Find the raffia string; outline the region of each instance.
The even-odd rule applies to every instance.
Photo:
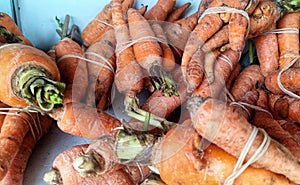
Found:
[[[230,65],[231,70],[233,70],[233,64],[229,57],[223,54],[221,54],[217,57]]]
[[[65,55],[61,57],[57,60],[57,64],[58,63],[64,59],[69,58],[75,58],[86,61],[87,62],[89,62],[93,64],[97,65],[101,67],[103,67],[109,70],[114,73],[114,69],[109,66],[108,67],[108,63],[110,64],[108,60],[103,57],[100,59],[105,59],[101,61],[104,61],[104,63],[97,61],[88,59],[84,57],[78,55],[72,54],[68,54],[66,55]]]
[[[262,33],[263,34],[267,34],[272,33],[281,34],[286,33],[299,34],[299,29],[295,28],[280,28],[282,29],[278,29],[270,30],[266,32]]]
[[[252,131],[245,146],[244,147],[238,159],[231,175],[228,176],[224,183],[224,185],[231,185],[233,184],[235,179],[242,173],[252,164],[255,162],[264,155],[268,148],[270,144],[271,140],[270,136],[268,135],[264,129],[253,127]],[[250,149],[252,145],[255,140],[258,131],[260,131],[262,132],[264,137],[262,142],[261,144],[255,152],[246,163],[244,163],[246,156]]]
[[[202,20],[204,16],[209,14],[224,13],[236,13],[240,14],[246,18],[247,22],[247,29],[245,37],[247,37],[250,31],[250,19],[248,13],[246,11],[234,8],[227,7],[223,6],[219,7],[212,7],[205,10],[201,15],[198,20],[198,23]]]
[[[101,55],[97,53],[93,52],[85,52],[85,55],[91,55],[97,57],[103,61],[108,67],[109,65],[110,70],[113,72],[114,72],[114,68],[108,60],[108,59]]]
[[[98,19],[95,18],[94,20],[101,23],[111,27],[113,27],[113,25],[105,21]]]
[[[291,61],[285,66],[284,67],[284,68],[280,70],[278,75],[277,78],[277,82],[280,89],[288,95],[294,98],[299,99],[300,99],[300,96],[299,96],[296,94],[290,91],[284,87],[281,81],[281,77],[282,73],[289,69],[292,66],[300,59],[300,55],[298,56]]]

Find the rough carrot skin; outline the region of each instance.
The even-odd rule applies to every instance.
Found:
[[[234,109],[222,101],[210,98],[205,100],[198,108],[192,108],[191,118],[195,128],[199,134],[234,156],[238,158],[248,139],[253,127],[245,118],[234,111]],[[300,169],[300,165],[296,158],[281,145],[273,140],[271,140],[269,147],[262,157],[252,164],[253,167],[263,168],[279,174],[285,175],[287,178],[296,183],[300,183],[299,173]],[[247,161],[254,153],[263,140],[263,135],[260,131],[255,138],[250,150],[246,156]]]
[[[114,31],[116,39],[116,50],[121,49],[120,53],[116,53],[116,67],[115,82],[116,86],[120,92],[125,93],[130,92],[128,91],[140,92],[143,88],[144,83],[143,78],[143,73],[141,68],[136,61],[132,46],[124,48],[121,46],[130,42],[130,34],[127,25],[123,16],[124,15],[121,6],[119,2],[113,2],[112,9],[112,22],[114,27]]]
[[[6,114],[0,114],[0,133],[1,131],[2,125],[4,120],[6,116]],[[0,102],[0,108],[8,108],[11,107],[6,104],[2,102]],[[2,113],[8,112],[8,110],[1,110],[0,112],[4,112]]]
[[[53,122],[53,119],[46,115],[42,116],[43,115],[38,115],[40,120],[41,119],[40,123],[41,130],[40,128],[39,132],[34,132],[35,136],[35,139],[33,136],[31,132],[27,132],[26,136],[25,136],[23,141],[18,152],[14,158],[11,165],[10,166],[7,173],[4,178],[0,181],[0,185],[12,185],[10,184],[18,185],[22,185],[26,168],[28,161],[29,160],[33,150],[38,140],[46,134],[49,130]]]
[[[267,76],[272,72],[278,69],[279,63],[279,57],[278,42],[277,35],[273,33],[270,33],[266,34],[260,35],[254,38],[255,42],[255,45],[260,66],[262,74],[266,77]]]
[[[292,154],[296,157],[299,162],[300,160],[300,143],[299,143],[293,138],[291,134],[282,128],[278,121],[274,119],[271,115],[267,113],[262,111],[257,110],[256,109],[254,118],[253,123],[257,127],[265,129],[268,134],[274,139],[283,145],[289,150],[290,150]],[[259,98],[257,102],[257,106],[259,106],[266,110],[268,109],[268,97],[266,92],[262,90],[258,90],[259,92]]]
[[[287,89],[292,92],[299,92],[300,90],[300,83],[299,85],[300,79],[300,69],[298,68],[290,68],[282,73],[280,80],[283,86]],[[275,70],[277,71],[274,71],[267,76],[265,80],[265,85],[268,90],[275,94],[285,94],[279,87],[277,79],[279,74],[279,70]]]
[[[226,87],[229,91],[231,89],[234,82],[240,73],[241,71],[241,65],[239,64],[237,64],[235,68],[233,70],[229,78],[226,83]]]
[[[238,101],[241,99],[246,92],[253,90],[257,88],[257,86],[262,86],[260,85],[264,84],[264,77],[261,72],[260,67],[257,65],[250,65],[244,69],[236,79],[230,91],[234,98]]]
[[[90,62],[87,63],[88,69],[89,81],[88,90],[87,88],[86,98],[85,102],[91,106],[95,106],[101,109],[106,107],[102,107],[108,104],[109,99],[106,94],[109,94],[114,80],[114,74],[116,66],[115,45],[116,43],[113,29],[108,32],[104,34],[110,35],[106,37],[104,36],[98,41],[91,45],[87,49],[85,53],[85,57],[90,60],[98,62],[106,67],[101,66]],[[103,61],[100,57],[96,56],[97,55],[101,56],[107,60]]]
[[[231,70],[231,65],[229,64],[220,57],[217,57],[214,69],[215,79],[211,84],[206,77],[205,79],[204,77],[203,81],[199,87],[193,92],[192,96],[213,97],[219,97],[222,90],[223,89],[225,88],[226,82],[230,75],[233,68]],[[239,60],[240,55],[239,53],[232,50],[228,50],[221,54],[228,57],[232,63],[233,67],[237,65]]]
[[[278,41],[280,53],[279,66],[281,70],[287,63],[288,63],[297,56],[299,56],[299,34],[295,33],[279,33],[278,36]],[[298,11],[299,12],[288,13],[284,15],[278,21],[277,27],[280,29],[281,28],[293,28],[300,29],[300,12]],[[296,67],[300,67],[300,62],[298,62],[293,66]]]
[[[37,120],[36,119],[37,114],[33,113],[20,112],[18,115],[7,115],[6,116],[3,122],[0,135],[0,144],[1,148],[0,155],[0,180],[2,180],[5,176],[6,175],[10,165],[11,165],[14,158],[19,150],[20,147],[24,138],[28,131],[30,132],[30,126],[32,126],[33,130],[38,126],[33,123]],[[17,114],[17,112],[11,110],[10,113],[15,113]],[[37,122],[37,124],[41,124],[39,123]]]
[[[230,17],[229,24],[229,32],[228,36],[229,38],[229,42],[231,46],[231,49],[236,51],[238,52],[242,52],[245,45],[247,28],[247,20],[243,15],[236,13],[232,13]]]
[[[202,47],[202,50],[205,52],[209,52],[218,48],[229,42],[229,32],[228,25],[226,25],[224,26],[210,38],[208,39]]]
[[[96,139],[108,133],[113,134],[115,133],[114,128],[121,126],[121,122],[119,120],[107,113],[102,110],[97,109],[93,107],[88,106],[82,103],[74,102],[63,105],[65,106],[58,108],[52,113],[50,115],[53,119],[57,121],[58,127],[63,131],[70,134],[85,138],[92,139]]]
[[[167,18],[168,14],[172,11],[176,3],[176,0],[157,0],[156,4],[148,10],[144,16],[146,19],[151,20],[163,21]]]
[[[296,123],[284,120],[278,120],[282,128],[291,134],[295,140],[299,143],[300,143],[300,128]]]
[[[133,48],[134,54],[137,61],[141,66],[144,69],[150,73],[150,70],[153,65],[157,65],[161,66],[162,64],[162,52],[161,48],[159,44],[156,40],[152,40],[146,39],[148,40],[142,40],[135,43],[134,42]],[[128,17],[128,25],[130,33],[130,35],[133,41],[146,37],[155,37],[155,34],[152,29],[149,22],[136,10],[132,8],[130,8],[127,13]]]
[[[137,184],[144,179],[139,170],[137,166],[132,166],[128,165],[128,166],[125,165],[117,170],[110,171],[106,173],[99,175],[91,175],[87,177],[82,177],[79,173],[75,171],[72,164],[75,158],[79,156],[84,155],[87,148],[88,148],[88,144],[81,145],[77,145],[70,148],[64,151],[57,156],[53,162],[52,169],[56,171],[60,178],[60,184],[84,184],[95,185],[118,184],[126,184],[130,185],[133,184]],[[147,176],[147,171],[144,170],[147,168],[142,167],[145,177]],[[149,175],[149,169],[148,172]]]
[[[204,151],[199,150],[200,146],[199,146],[202,139],[190,124],[188,126],[187,121],[184,123],[169,131],[166,135],[155,148],[158,152],[155,165],[158,169],[160,173],[160,176],[166,184],[179,184],[192,185],[199,184],[214,185],[223,184],[226,178],[231,174],[237,159],[214,144],[210,144]],[[255,168],[250,166],[235,180],[234,184],[263,184],[267,185],[272,184],[279,184],[277,185],[286,184],[294,184],[285,177],[261,168]]]
[[[190,4],[192,3],[188,2],[181,5],[182,6],[177,7],[171,11],[168,15],[166,19],[167,22],[172,22],[176,21],[181,18],[181,17],[186,10],[192,5]]]
[[[270,110],[274,117],[274,118],[279,120],[282,119],[289,121],[295,122],[298,124],[300,123],[300,119],[298,115],[299,115],[300,111],[300,102],[298,99],[291,97],[287,95],[278,95],[270,93],[268,94],[269,102],[269,106]]]

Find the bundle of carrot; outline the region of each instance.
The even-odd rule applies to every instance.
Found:
[[[96,15],[80,33],[79,28],[74,25],[68,34],[69,15],[63,24],[55,17],[62,29],[57,31],[62,39],[46,54],[31,44],[5,14],[0,14],[0,42],[5,44],[0,47],[0,60],[3,64],[0,80],[7,82],[0,90],[0,99],[4,104],[2,109],[5,116],[0,135],[12,125],[8,119],[14,110],[20,122],[29,122],[39,117],[37,112],[43,113],[55,120],[59,128],[66,133],[85,138],[95,140],[89,144],[73,146],[57,156],[49,173],[45,174],[44,180],[51,184],[147,184],[150,172],[159,179],[156,184],[272,184],[300,184],[299,101],[299,56],[300,2],[296,0],[287,1],[277,0],[252,1],[202,0],[197,10],[185,16],[188,8],[195,5],[190,2],[185,2],[180,5],[174,0],[157,0],[152,8],[146,5],[138,9],[134,0],[111,0]],[[39,130],[38,134],[28,123],[9,130],[10,135],[22,131],[18,138],[18,143],[2,160],[0,177],[9,179],[15,165],[13,159],[18,160],[20,146],[45,131]],[[106,108],[121,109],[112,105],[114,85],[124,99],[124,112],[132,119],[126,120],[106,112]],[[144,102],[140,101],[140,96],[146,96]],[[35,127],[43,125],[35,123]]]

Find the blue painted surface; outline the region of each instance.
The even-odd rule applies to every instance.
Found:
[[[14,18],[13,11],[12,0],[2,0],[0,3],[0,11],[8,14],[13,18]]]

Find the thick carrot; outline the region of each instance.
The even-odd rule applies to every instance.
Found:
[[[283,86],[288,90],[292,92],[299,92],[300,88],[300,83],[299,85],[300,80],[299,77],[300,69],[298,68],[290,68],[283,72],[282,73],[280,77],[280,81]],[[281,71],[277,70],[275,71],[274,71],[267,76],[265,80],[265,85],[268,90],[275,94],[285,94],[285,92],[281,90],[281,89],[279,86],[278,79],[280,72]]]
[[[192,121],[195,128],[200,135],[212,142],[229,153],[236,157],[240,156],[247,141],[254,128],[248,121],[231,107],[224,102],[216,99],[209,98],[205,100],[197,106],[190,101],[191,109],[190,107]],[[300,183],[299,175],[300,165],[293,155],[284,147],[278,143],[271,139],[270,140],[269,145],[265,145],[266,149],[255,162],[253,160],[252,166],[266,169],[276,173],[284,175],[289,179],[295,183]],[[261,145],[264,138],[264,134],[262,132],[258,132],[248,152],[245,156],[245,160],[248,161],[253,154],[257,151],[259,146]],[[202,101],[198,98],[195,98],[195,102]]]
[[[299,33],[284,33],[284,30],[283,32],[278,34],[278,41],[280,53],[279,64],[280,69],[281,69],[288,63],[297,56],[299,56]],[[287,13],[278,20],[277,26],[279,29],[292,28],[300,30],[300,13],[299,11],[297,12]],[[299,66],[300,61],[293,66],[298,67],[300,66],[300,64]]]
[[[244,69],[236,79],[230,91],[233,96],[235,100],[239,101],[244,95],[246,92],[251,91],[264,84],[264,77],[261,72],[260,67],[257,65],[250,65]]]
[[[0,113],[1,111],[0,116],[0,133],[1,131],[2,125],[4,120],[6,116],[6,112],[8,111],[8,108],[11,107],[6,104],[2,102],[0,102]]]
[[[197,17],[200,17],[203,12],[207,9],[214,0],[201,0],[201,2],[199,4],[197,12]]]
[[[86,61],[83,59],[84,53],[81,47],[78,43],[73,40],[69,38],[65,38],[55,45],[55,50],[57,65],[61,75],[61,81],[66,84],[66,90],[64,93],[64,103],[75,101],[79,102],[82,101],[85,97],[88,84],[88,73]],[[76,89],[81,89],[79,90]]]
[[[34,135],[34,130],[39,128],[41,123],[36,120],[37,113],[33,113],[21,112],[19,113],[14,110],[10,110],[8,116],[7,114],[3,122],[0,135],[0,145],[2,149],[1,148],[0,155],[0,164],[1,168],[0,173],[0,180],[2,180],[5,176],[6,175],[10,165],[11,165],[14,158],[19,150],[20,147],[24,138],[28,131],[33,133]]]
[[[187,120],[183,125],[179,125],[167,133],[160,142],[155,149],[157,153],[155,161],[155,165],[159,171],[161,179],[167,184],[179,184],[192,185],[199,184],[213,185],[224,184],[226,179],[232,172],[237,161],[237,159],[214,144],[210,144],[206,149],[201,151],[200,144],[204,139],[200,137],[191,125],[191,121]],[[235,179],[234,184],[263,184],[267,185],[272,184],[294,184],[285,177],[261,168],[256,168],[249,166],[246,170]]]
[[[156,4],[148,10],[144,16],[146,19],[151,20],[163,21],[167,18],[168,14],[172,11],[176,3],[176,0],[157,0]]]
[[[113,134],[115,133],[114,128],[121,126],[121,122],[117,119],[111,115],[103,111],[87,105],[81,103],[75,102],[71,102],[73,103],[68,103],[63,105],[63,107],[56,108],[50,115],[53,119],[57,121],[58,127],[63,131],[70,134],[90,139],[96,139],[108,133]]]
[[[143,74],[142,70],[136,60],[134,55],[132,46],[124,48],[124,45],[130,42],[130,36],[128,27],[123,15],[124,15],[122,9],[121,4],[114,0],[112,7],[112,21],[114,29],[116,40],[116,66],[115,83],[117,88],[120,92],[125,94],[129,94],[133,93],[133,96],[139,92],[143,89]]]
[[[27,132],[26,136],[25,136],[18,152],[14,158],[11,165],[10,165],[7,173],[3,179],[0,182],[1,185],[12,185],[10,184],[18,185],[22,185],[27,164],[30,158],[34,148],[35,147],[38,140],[46,134],[49,130],[51,125],[52,125],[53,121],[51,118],[46,115],[45,116],[39,115],[38,114],[40,121],[41,125],[39,126],[41,127],[38,132],[35,129],[34,135],[34,137],[32,132]]]
[[[45,53],[43,51],[33,47],[21,44],[8,44],[1,46],[0,51],[1,72],[0,79],[3,83],[2,87],[0,90],[0,100],[7,105],[14,107],[22,107],[32,105],[37,106],[46,111],[50,110],[57,104],[61,104],[64,90],[65,84],[59,82],[60,78],[60,74],[56,63]],[[26,82],[30,81],[30,83]]]
[[[267,33],[269,34],[264,34],[257,36],[254,38],[255,42],[255,45],[260,66],[262,74],[266,77],[267,76],[272,72],[277,69],[278,69],[279,63],[279,52],[277,35],[274,33]]]
[[[300,143],[299,143],[293,138],[291,134],[282,128],[278,121],[273,118],[271,114],[269,114],[266,112],[258,110],[256,110],[253,122],[254,125],[261,128],[265,129],[268,134],[274,139],[289,149],[294,156],[300,161]],[[257,102],[257,106],[259,106],[266,110],[268,109],[268,97],[266,92],[262,90],[258,90],[259,92],[259,98]]]
[[[114,75],[116,64],[115,47],[116,43],[114,35],[114,30],[111,30],[104,35],[108,34],[107,36],[103,36],[100,40],[91,45],[87,49],[85,53],[85,57],[90,60],[95,62],[88,62],[88,66],[89,84],[87,91],[86,98],[86,103],[91,106],[95,106],[100,109],[108,103],[108,99],[107,95],[110,94],[110,90],[112,86],[114,78]]]
[[[10,41],[6,39],[8,38],[4,38],[3,39],[2,34],[8,34],[5,36],[11,36],[17,39],[19,43],[22,43],[33,46],[31,42],[25,37],[16,23],[7,13],[1,12],[0,11],[0,16],[1,34],[0,39],[3,43],[10,42]],[[2,27],[6,28],[6,29],[9,32],[6,32],[5,31]]]
[[[181,18],[181,17],[186,10],[192,5],[190,4],[192,3],[189,2],[185,3],[178,7],[174,7],[176,8],[172,10],[168,15],[165,21],[170,22],[174,22]]]
[[[229,38],[229,42],[231,46],[231,49],[236,51],[238,52],[242,52],[245,45],[247,30],[248,26],[247,25],[247,20],[243,15],[236,13],[231,13],[231,14],[229,22],[229,26],[228,28],[229,32],[228,36]]]

